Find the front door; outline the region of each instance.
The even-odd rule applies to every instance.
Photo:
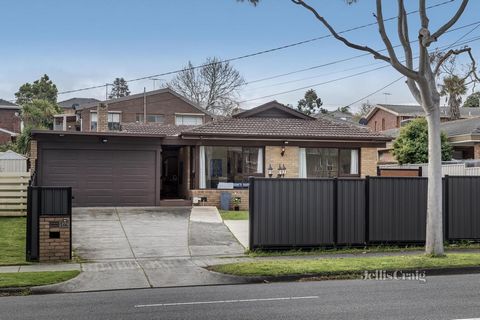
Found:
[[[161,199],[179,199],[179,166],[178,149],[164,149],[162,153],[162,176]]]

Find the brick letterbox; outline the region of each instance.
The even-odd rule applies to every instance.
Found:
[[[70,217],[55,216],[49,215],[43,215],[39,217],[39,262],[70,260],[72,251],[71,244],[71,221]]]

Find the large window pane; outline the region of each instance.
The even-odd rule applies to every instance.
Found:
[[[334,148],[307,148],[306,151],[307,177],[334,177],[338,176],[338,149]]]
[[[113,131],[117,131],[120,130],[120,114],[118,113],[108,113],[108,129]]]
[[[91,114],[90,112],[90,130],[93,131],[97,131],[97,114],[96,112],[92,112]]]
[[[339,152],[339,173],[341,176],[350,175],[357,175],[358,173],[358,150],[356,149],[341,149]]]
[[[218,188],[228,182],[232,188],[240,188],[247,187],[248,177],[254,175],[263,176],[263,149],[259,148],[225,147],[205,146],[205,172],[200,174],[205,176],[205,188]]]
[[[178,125],[198,125],[203,124],[203,116],[201,115],[176,115],[175,120],[175,124]]]

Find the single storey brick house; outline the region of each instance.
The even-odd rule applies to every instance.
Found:
[[[193,200],[201,199],[205,205],[219,205],[221,192],[228,192],[241,198],[241,208],[248,207],[248,178],[252,176],[269,177],[273,179],[319,177],[357,177],[376,174],[377,148],[383,148],[391,138],[329,117],[313,118],[273,101],[227,118],[212,120],[206,112],[203,117],[209,120],[199,124],[190,122],[170,123],[121,122],[119,131],[107,125],[111,105],[115,105],[115,101],[107,101],[96,108],[84,109],[90,114],[95,109],[97,120],[96,131],[37,131],[33,132],[32,158],[37,160],[37,185],[64,185],[73,187],[74,206],[147,206],[190,205]],[[170,101],[173,115],[181,104],[188,103],[197,111],[202,109],[173,93],[171,99],[178,98],[177,103]],[[127,113],[129,103],[125,102],[125,107],[116,110]],[[190,114],[179,108],[180,113]]]

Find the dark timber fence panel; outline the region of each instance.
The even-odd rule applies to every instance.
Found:
[[[448,187],[447,211],[448,217],[448,234],[450,239],[480,239],[480,177],[472,176],[446,176]]]
[[[250,211],[252,231],[250,248],[263,247],[316,246],[323,244],[333,244],[335,233],[333,228],[335,204],[334,197],[334,179],[268,179],[258,178],[250,185],[251,194]]]
[[[371,177],[369,183],[369,241],[374,242],[420,242],[425,240],[427,197],[427,178],[415,178],[399,177],[393,178],[375,177]]]
[[[284,179],[250,178],[250,248],[277,248],[380,243],[420,243],[425,241],[428,179],[419,177],[368,177],[364,179]],[[444,180],[443,196],[445,240],[473,239],[480,240],[480,177],[446,176]]]
[[[366,182],[362,179],[352,179],[344,180],[338,180],[337,191],[337,243],[342,244],[361,244],[366,242],[365,233],[365,209],[366,201],[365,197],[366,187]]]

